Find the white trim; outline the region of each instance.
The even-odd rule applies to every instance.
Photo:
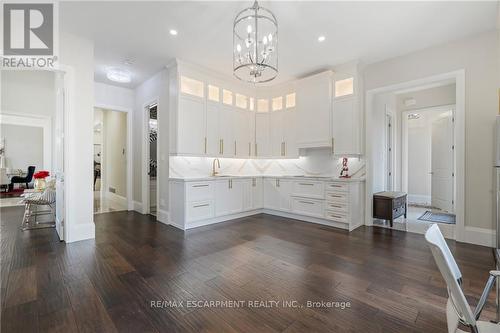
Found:
[[[371,134],[369,131],[372,126],[372,116],[374,109],[374,99],[377,94],[392,92],[398,92],[415,87],[424,86],[442,81],[450,80],[454,80],[456,85],[456,102],[455,125],[456,136],[455,141],[456,145],[455,154],[457,162],[455,166],[456,170],[456,194],[455,211],[457,219],[456,228],[456,241],[465,241],[464,237],[465,221],[465,69],[455,71],[436,75],[424,78],[377,88],[366,91],[365,125],[366,131],[365,141],[366,147],[366,177],[365,224],[369,226],[373,225],[372,210],[373,182],[372,149]]]
[[[169,224],[169,214],[167,211],[163,210],[157,208],[157,213],[156,220],[164,224]]]
[[[157,183],[156,192],[157,190],[156,201],[157,213],[159,210],[159,206],[160,194],[159,190],[160,178],[160,145],[160,122],[159,101],[159,97],[156,97],[148,102],[143,104],[142,111],[142,118],[143,122],[142,127],[142,178],[142,207],[141,214],[150,214],[150,179],[148,174],[149,166],[149,106],[156,104],[157,106],[158,133],[157,134],[157,174],[156,179]]]
[[[466,226],[465,229],[463,242],[479,245],[490,247],[495,247],[495,230],[475,227]]]
[[[123,196],[118,195],[118,194],[107,191],[105,192],[101,191],[101,195],[104,194],[107,198],[116,202],[120,204],[120,205],[127,206],[127,198]]]
[[[137,201],[133,201],[133,210],[138,212],[141,213],[142,213],[142,203]]]
[[[43,132],[43,165],[42,169],[50,171],[53,175],[52,162],[52,146],[53,140],[52,125],[52,121],[54,117],[42,115],[23,113],[18,113],[8,110],[2,110],[0,113],[0,124],[4,124],[22,126],[37,127],[41,127]]]
[[[126,200],[127,210],[134,210],[133,193],[133,166],[132,149],[133,145],[132,130],[132,124],[133,110],[118,106],[108,105],[100,103],[95,103],[94,108],[99,108],[112,111],[124,112],[126,113],[127,129],[126,157],[127,161],[126,182]]]
[[[68,241],[66,242],[73,242],[90,239],[94,239],[95,237],[95,225],[92,221],[91,223],[77,224],[71,225],[71,227],[67,225],[66,226],[65,230],[70,228],[70,232],[71,238],[66,240]]]
[[[429,205],[431,204],[431,196],[423,195],[412,194],[408,194],[408,203],[424,204]]]

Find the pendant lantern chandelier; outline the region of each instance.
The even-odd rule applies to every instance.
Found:
[[[277,51],[278,41],[278,27],[276,18],[272,12],[267,9],[262,7],[255,1],[252,7],[247,8],[241,11],[235,18],[233,28],[233,71],[235,76],[241,80],[254,83],[259,83],[268,82],[274,79],[278,73],[278,55]]]

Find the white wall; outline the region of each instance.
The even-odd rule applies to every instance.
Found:
[[[55,77],[54,73],[49,71],[8,70],[1,73],[1,113],[21,114],[40,115],[53,117],[55,114]]]
[[[145,114],[145,106],[150,103],[154,102],[158,102],[158,125],[159,131],[158,144],[159,154],[158,159],[157,182],[159,189],[159,198],[158,219],[167,222],[168,204],[169,150],[169,117],[168,112],[169,108],[168,95],[168,71],[164,69],[136,88],[135,93],[135,104],[133,121],[134,125],[133,130],[133,193],[134,207],[140,211],[144,211],[143,202],[148,190],[142,191],[142,184],[147,180],[142,176],[147,172],[148,166],[148,161],[143,161],[143,149],[146,149],[145,139],[148,135]]]
[[[105,175],[105,179],[102,184],[107,187],[102,189],[104,192],[108,192],[110,188],[114,188],[116,190],[115,194],[122,197],[126,198],[127,183],[126,172],[127,164],[125,152],[126,151],[127,133],[127,123],[126,114],[123,112],[107,110],[103,110],[103,142],[104,160],[101,166],[107,170],[103,175]]]
[[[66,214],[67,242],[71,242],[95,237],[95,226],[93,222],[93,193],[92,189],[93,179],[93,142],[94,72],[94,47],[91,41],[71,34],[60,32],[60,62],[71,68],[70,92],[68,97],[69,103],[66,113],[65,144],[67,148],[65,157],[66,207]]]
[[[134,105],[135,94],[134,90],[121,87],[114,86],[107,84],[96,82],[94,84],[95,97],[95,101],[94,106],[108,109],[121,111],[132,112],[134,109]]]
[[[411,54],[366,66],[364,74],[365,89],[368,90],[462,69],[466,71],[466,105],[465,109],[466,141],[465,154],[466,158],[465,183],[465,226],[493,229],[493,158],[494,126],[495,116],[498,111],[498,99],[497,95],[498,83],[498,41],[497,30],[465,39],[415,52]]]
[[[44,170],[43,141],[43,127],[37,127],[25,126],[6,124],[0,124],[0,137],[5,139],[5,146],[6,166],[7,168],[27,170],[28,166],[35,166],[35,170]]]

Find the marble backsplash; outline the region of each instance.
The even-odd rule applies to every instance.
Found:
[[[342,158],[334,157],[330,154],[329,149],[308,149],[303,155],[297,159],[243,159],[219,158],[221,167],[218,173],[229,175],[297,175],[320,176],[339,176],[342,166]],[[169,167],[170,177],[204,177],[211,175],[213,158],[203,157],[192,157],[170,156]],[[348,162],[349,172],[351,176],[356,178],[365,176],[365,163],[363,158],[351,157]]]

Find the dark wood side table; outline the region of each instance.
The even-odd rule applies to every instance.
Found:
[[[406,219],[407,215],[407,193],[401,192],[387,192],[378,192],[373,195],[373,218],[381,219],[390,221],[390,226],[393,227],[393,220],[403,215]]]

